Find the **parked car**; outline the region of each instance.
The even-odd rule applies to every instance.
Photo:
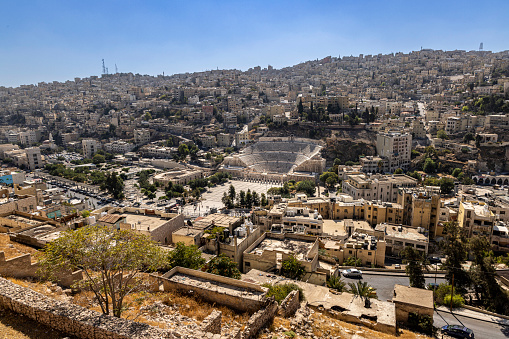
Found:
[[[395,264],[394,267],[396,269],[401,269],[401,265],[399,264]]]
[[[446,325],[441,328],[442,333],[457,338],[466,338],[473,339],[474,337],[474,332],[470,329],[461,325]]]
[[[343,276],[347,277],[351,277],[362,278],[362,271],[361,271],[357,269],[353,268],[351,269],[347,269],[342,271]]]
[[[429,261],[431,264],[441,263],[441,259],[438,257],[431,257],[430,256]]]

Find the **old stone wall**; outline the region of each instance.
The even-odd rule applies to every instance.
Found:
[[[38,263],[32,263],[31,254],[26,254],[6,260],[4,252],[0,252],[0,276],[7,276],[17,278],[25,278],[29,277],[38,278],[39,276],[38,272],[39,268]],[[56,274],[60,285],[67,287],[69,287],[77,281],[83,278],[81,270],[74,272],[61,272]]]
[[[173,332],[161,329],[145,324],[105,315],[81,307],[76,305],[63,302],[52,299],[29,289],[10,282],[4,279],[0,278],[0,307],[5,308],[26,316],[40,323],[52,328],[81,338],[92,339],[126,339],[137,338],[141,339],[146,338],[174,338]]]
[[[287,295],[287,296],[281,303],[278,310],[278,315],[284,317],[288,317],[293,316],[299,307],[300,305],[299,299],[300,293],[298,290],[294,290]]]
[[[202,322],[201,327],[204,332],[208,332],[216,334],[220,334],[221,332],[221,323],[222,313],[221,311],[214,310],[211,314],[206,317]]]
[[[266,307],[253,314],[250,318],[242,334],[242,339],[246,339],[255,338],[258,332],[270,322],[274,317],[278,309],[278,303],[273,300],[268,303]]]

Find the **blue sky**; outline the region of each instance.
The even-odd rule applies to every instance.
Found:
[[[483,41],[485,50],[497,51],[509,50],[509,27],[506,20],[509,15],[509,0],[463,1],[450,0],[434,1],[393,1],[389,0],[367,1],[358,0],[314,1],[186,1],[116,0],[90,1],[17,0],[3,2],[0,14],[0,86],[15,86],[43,81],[61,81],[101,74],[102,68],[101,59],[105,59],[109,72],[114,73],[116,63],[119,71],[154,75],[201,71],[218,68],[245,70],[258,65],[265,67],[269,64],[277,68],[294,65],[300,62],[329,56],[407,52],[422,48],[475,50]]]

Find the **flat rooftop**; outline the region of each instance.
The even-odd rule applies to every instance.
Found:
[[[135,229],[144,231],[149,230],[147,231],[152,231],[156,229],[166,223],[170,219],[159,217],[161,216],[153,215],[134,214],[123,212],[125,213],[117,214],[122,215],[126,217],[126,223],[133,225],[135,225]],[[116,213],[113,215],[117,215]]]
[[[307,260],[307,255],[311,249],[314,244],[314,241],[301,240],[285,238],[284,240],[274,239],[275,238],[265,237],[261,243],[248,253],[260,255],[265,251],[272,251],[283,252],[289,254],[294,253],[298,260]]]
[[[230,225],[234,225],[240,223],[241,219],[240,217],[229,216],[225,214],[215,213],[216,214],[211,214],[205,217],[197,218],[193,223],[193,227],[199,229],[204,229],[208,227],[212,224],[218,227],[229,227]]]
[[[183,236],[194,237],[202,233],[203,231],[203,229],[199,229],[185,226],[172,233],[174,234]]]
[[[433,291],[424,289],[417,288],[401,285],[396,284],[394,287],[394,296],[392,300],[394,302],[398,302],[415,305],[426,308],[433,309],[434,308],[433,297]]]
[[[347,237],[347,234],[344,222],[344,220],[332,220],[327,219],[323,220],[323,236],[329,236],[345,238]]]
[[[428,239],[426,235],[418,232],[417,228],[414,228],[403,226],[387,224],[378,224],[374,229],[378,231],[382,231],[389,237],[398,238],[402,238],[427,243]],[[399,231],[399,227],[401,227],[401,232]]]

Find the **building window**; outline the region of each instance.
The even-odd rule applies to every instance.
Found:
[[[245,262],[245,266],[247,267],[250,267],[250,262]]]
[[[368,254],[368,256],[371,256],[372,254],[373,253],[369,251]]]

